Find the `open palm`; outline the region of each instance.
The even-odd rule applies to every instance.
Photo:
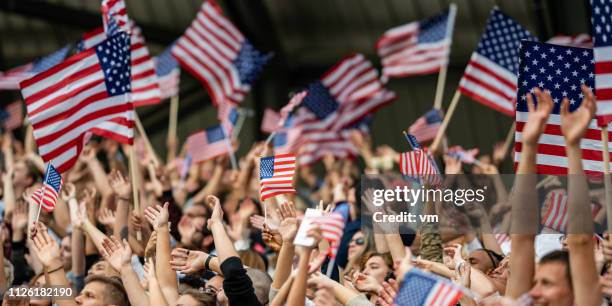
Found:
[[[522,133],[522,143],[530,145],[537,145],[540,136],[543,131],[550,114],[554,106],[552,99],[549,92],[542,92],[539,88],[534,88],[534,94],[537,98],[537,107],[535,104],[531,95],[527,94],[527,102],[529,113],[527,122],[524,127]]]
[[[595,98],[591,90],[583,84],[582,89],[584,97],[580,107],[573,112],[569,112],[569,101],[565,97],[561,107],[561,130],[567,145],[573,145],[578,144],[584,135],[596,111],[596,103]]]

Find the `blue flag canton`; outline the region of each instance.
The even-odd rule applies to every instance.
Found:
[[[440,280],[415,268],[406,273],[401,287],[396,297],[395,304],[398,305],[426,305],[425,302],[430,294],[431,291]]]
[[[476,50],[477,53],[500,65],[515,74],[518,72],[519,58],[518,54],[521,40],[538,41],[535,37],[512,18],[494,9],[488,21],[484,32]]]
[[[419,27],[418,42],[423,43],[428,43],[437,42],[445,39],[447,35],[449,17],[450,13],[449,8],[441,13],[431,18],[419,22]]]
[[[108,18],[106,32],[108,36],[111,36],[117,34],[119,31],[119,27],[118,23],[116,19],[116,13],[114,12],[109,12],[108,14]]]
[[[225,140],[225,134],[221,125],[215,125],[217,126],[210,127],[206,129],[205,130],[205,136],[208,144],[213,143],[223,140],[224,138]]]
[[[49,164],[47,168],[47,172],[45,176],[45,184],[49,185],[50,186],[58,193],[59,193],[61,188],[62,180],[61,176],[53,166]]]
[[[179,65],[178,61],[172,56],[171,51],[173,44],[163,51],[157,58],[156,67],[155,66],[157,76],[164,76],[170,74],[173,70],[178,69]]]
[[[239,115],[238,111],[236,107],[231,107],[231,109],[228,115],[228,120],[231,124],[231,125],[235,126],[238,120],[239,116]]]
[[[271,59],[272,53],[264,54],[256,49],[245,39],[237,56],[234,60],[233,64],[238,72],[240,80],[242,85],[251,85],[261,73],[265,64]]]
[[[274,171],[274,157],[262,157],[260,160],[260,179],[264,179],[273,177]]]
[[[121,32],[118,34],[110,37],[95,47],[95,50],[99,59],[100,65],[104,74],[107,91],[110,96],[116,96],[131,92],[131,72],[130,51],[129,47],[130,43],[130,39],[127,34]]]
[[[339,107],[339,105],[326,87],[319,81],[313,83],[308,86],[308,95],[303,99],[302,104],[305,107],[315,115],[319,119],[323,119],[336,111]]]
[[[441,110],[433,109],[429,111],[424,115],[426,123],[428,124],[441,123],[443,120],[443,116]]]
[[[594,91],[594,61],[592,49],[569,47],[533,42],[523,41],[520,51],[520,68],[518,80],[517,111],[527,112],[527,94],[531,94],[534,87],[549,91],[555,103],[553,113],[558,115],[563,98],[567,98],[570,102],[569,111],[573,111],[580,106],[581,102],[584,97],[581,90],[581,85],[585,84]]]
[[[608,46],[612,46],[612,3],[608,0],[591,0],[592,11],[592,15],[591,19],[593,28],[594,38],[594,45],[597,47]]]
[[[411,134],[407,134],[407,141],[408,141],[410,145],[414,150],[421,149],[421,148],[420,144],[415,136]]]
[[[273,146],[276,148],[281,147],[287,144],[288,138],[287,132],[279,132],[277,133],[276,133],[273,139]]]
[[[70,45],[68,45],[44,57],[38,59],[34,62],[30,72],[39,73],[45,71],[62,62],[67,56],[70,49]]]

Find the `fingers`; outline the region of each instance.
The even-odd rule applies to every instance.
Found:
[[[531,113],[535,112],[535,106],[532,95],[529,93],[526,94],[527,98],[527,102],[528,112]]]
[[[569,100],[566,98],[564,98],[561,105],[560,113],[563,117],[564,116],[568,114],[569,114]]]

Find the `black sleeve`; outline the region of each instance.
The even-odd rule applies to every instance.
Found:
[[[29,267],[25,259],[25,251],[26,249],[24,240],[19,242],[13,242],[12,247],[11,261],[14,267],[14,280],[13,284],[18,285],[28,283],[33,274],[32,270]],[[34,256],[33,254],[30,256]]]
[[[249,306],[253,305],[257,306],[261,306],[261,305],[256,296],[253,284],[242,264],[241,260],[237,257],[230,257],[221,264],[221,270],[224,277],[223,286],[224,291],[228,299],[230,306],[238,305],[243,306]]]

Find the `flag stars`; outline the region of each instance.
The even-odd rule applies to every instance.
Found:
[[[541,57],[542,59],[546,59],[547,56],[546,53],[541,53]]]
[[[556,98],[553,98],[554,103],[558,104],[559,102],[559,98],[555,97]]]
[[[574,105],[576,101],[572,98],[571,100],[570,98],[570,104],[573,105]]]
[[[565,63],[564,66],[566,68],[570,68],[571,64],[570,66],[570,63]]]
[[[543,67],[539,69],[540,73],[544,73],[545,71],[545,67],[544,69]]]
[[[549,61],[548,64],[550,67],[554,66],[554,62],[553,61]]]
[[[558,69],[555,71],[557,75],[560,75],[561,74],[561,70],[559,69]]]
[[[572,70],[572,76],[576,77],[578,74],[578,72],[574,70],[573,72]]]
[[[577,86],[575,85],[571,85],[570,89],[571,87],[571,90],[575,91],[577,88]]]
[[[555,89],[559,89],[560,88],[560,84],[559,83],[555,83],[554,85]]]
[[[566,54],[569,55],[570,55],[574,52],[570,49],[568,49],[567,51],[566,49]]]
[[[547,81],[550,81],[554,78],[550,75],[547,76]]]
[[[536,59],[535,59],[532,61],[533,65],[537,65],[538,64],[538,60]]]
[[[586,51],[583,51],[582,55],[583,53],[583,56],[588,57],[590,55],[588,51],[584,50]]]
[[[579,62],[580,61],[579,57],[575,57],[574,60],[574,62]]]
[[[544,87],[544,83],[543,82],[539,82],[538,85],[538,87],[543,88]]]
[[[563,91],[562,94],[565,98],[567,96],[567,92],[565,91]]]

